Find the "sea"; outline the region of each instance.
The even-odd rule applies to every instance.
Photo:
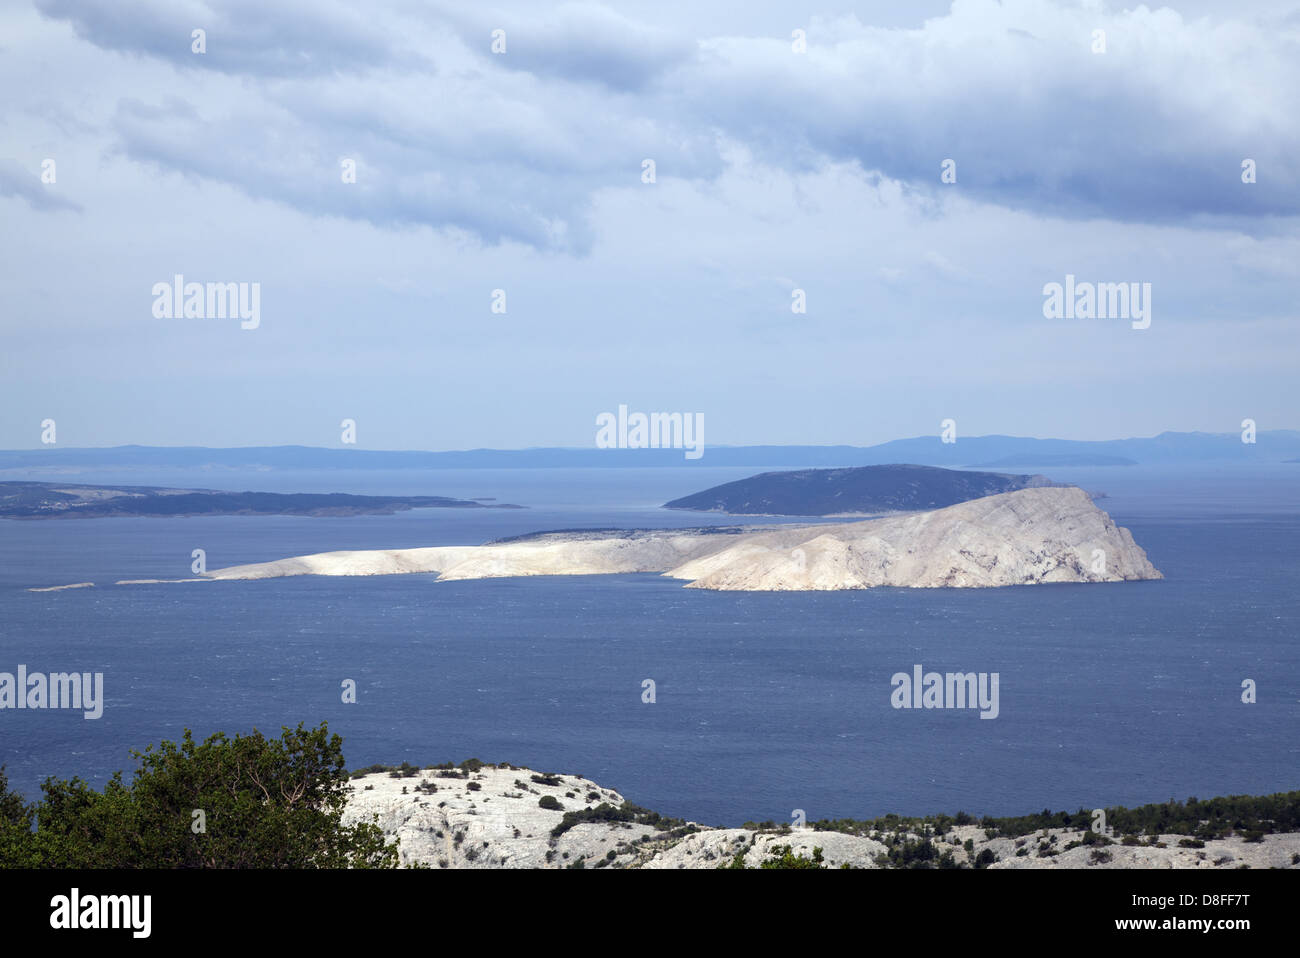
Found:
[[[204,549],[208,569],[323,551],[470,544],[541,530],[778,522],[663,510],[667,500],[763,470],[754,468],[536,469],[394,471],[94,470],[58,476],[69,482],[165,485],[235,490],[484,497],[527,509],[425,509],[386,516],[141,518],[0,522],[0,670],[103,672],[105,705],[99,720],[72,711],[0,710],[0,756],[13,788],[34,799],[45,777],[80,778],[96,786],[136,767],[130,751],[192,731],[198,737],[325,723],[341,737],[348,765],[457,762],[471,757],[588,777],[657,812],[709,824],[955,813],[1009,815],[1300,789],[1300,464],[1252,465],[1184,465],[1036,469],[1104,495],[1097,503],[1131,532],[1166,578],[1158,581],[971,589],[880,589],[831,593],[724,593],[690,589],[658,575],[545,577],[438,583],[432,575],[115,585],[116,580],[190,577],[193,549]],[[891,704],[893,675],[922,669],[999,674],[997,719],[981,719],[977,709],[898,709]],[[95,586],[49,593],[28,589],[80,582]],[[9,472],[4,479],[51,479],[51,474]],[[347,681],[356,683],[356,702],[343,701]]]

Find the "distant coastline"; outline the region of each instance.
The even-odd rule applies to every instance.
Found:
[[[0,482],[0,518],[20,520],[76,519],[118,517],[145,517],[168,518],[203,516],[334,516],[381,515],[422,508],[521,509],[518,505],[435,496],[372,496],[341,494],[243,492],[122,485],[113,486],[46,482],[10,482]]]

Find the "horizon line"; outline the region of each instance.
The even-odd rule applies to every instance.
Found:
[[[0,449],[0,454],[33,452],[42,450],[63,451],[146,449],[229,451],[235,450],[296,448],[325,451],[352,452],[444,454],[494,452],[590,451],[598,446],[571,446],[479,447],[456,449],[429,449],[359,448],[347,445],[310,445],[292,442],[270,444],[211,446],[199,444],[177,445],[155,445],[144,443],[121,443],[109,445],[69,446],[50,444],[27,447]],[[1236,435],[1237,431],[1210,432],[1201,430],[1165,430],[1150,436],[1127,436],[1104,439],[1075,439],[1059,436],[1023,436],[1000,433],[991,433],[964,437],[964,442],[979,439],[1003,439],[1084,443],[1106,443],[1157,439],[1163,436],[1195,436],[1224,437]],[[817,443],[774,443],[708,444],[710,449],[752,449],[756,448],[817,449],[871,449],[897,442],[941,438],[938,434],[901,437],[865,445],[857,445],[845,442]],[[1295,427],[1258,430],[1257,435],[1277,433],[1300,433]],[[639,450],[600,450],[605,451],[645,451]]]

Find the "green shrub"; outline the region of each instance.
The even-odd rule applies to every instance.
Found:
[[[1108,824],[1121,835],[1178,835],[1208,840],[1233,834],[1300,832],[1300,791],[1258,796],[1230,796],[1204,800],[1192,797],[1183,802],[1173,800],[1134,808],[1112,807],[1106,809]],[[1066,828],[1087,832],[1091,826],[1093,809],[1081,808],[1076,812],[1052,812],[1049,808],[1036,815],[1002,818],[983,817],[979,822],[982,827],[1003,837],[1016,838],[1051,828]],[[892,813],[872,820],[834,820],[809,823],[816,830],[831,830],[860,835],[904,829],[923,834],[926,828],[944,828],[948,817],[904,818]],[[759,830],[776,827],[769,823],[747,823],[744,827]],[[1084,844],[1103,844],[1086,838]]]
[[[616,808],[606,801],[593,808],[585,808],[565,813],[561,822],[553,828],[551,833],[553,837],[558,837],[578,824],[589,822],[617,822],[649,825],[660,831],[672,831],[685,829],[681,834],[687,834],[696,829],[686,826],[685,820],[665,818],[657,813],[625,801],[622,805]]]
[[[759,867],[763,869],[825,869],[822,847],[814,847],[812,857],[808,858],[802,856],[794,855],[790,845],[772,847],[769,851],[770,857],[762,862]]]
[[[99,792],[77,778],[65,782],[49,777],[42,786],[42,801],[30,807],[8,791],[6,777],[0,773],[0,867],[147,869],[196,868],[395,868],[398,862],[397,849],[374,823],[341,824],[350,791],[340,736],[330,735],[324,722],[318,728],[283,728],[279,738],[268,738],[258,731],[230,738],[219,732],[198,743],[187,728],[179,742],[164,741],[130,753],[139,764],[129,785],[119,770]],[[192,832],[192,810],[203,810],[206,831]]]

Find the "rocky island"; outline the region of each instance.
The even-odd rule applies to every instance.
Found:
[[[543,533],[485,545],[322,553],[209,571],[205,578],[213,580],[258,579],[299,575],[366,575],[436,573],[439,581],[519,576],[657,573],[686,581],[686,587],[746,591],[859,589],[880,586],[918,587],[982,587],[1072,582],[1110,582],[1162,578],[1132,537],[1076,487],[1040,487],[993,495],[934,510],[856,522],[753,528],[650,530],[596,530]]]
[[[666,503],[663,508],[745,515],[819,516],[873,515],[940,508],[975,499],[1026,488],[1063,486],[1041,475],[1021,475],[961,470],[910,464],[894,464],[832,469],[813,469],[769,472],[730,482]]]

